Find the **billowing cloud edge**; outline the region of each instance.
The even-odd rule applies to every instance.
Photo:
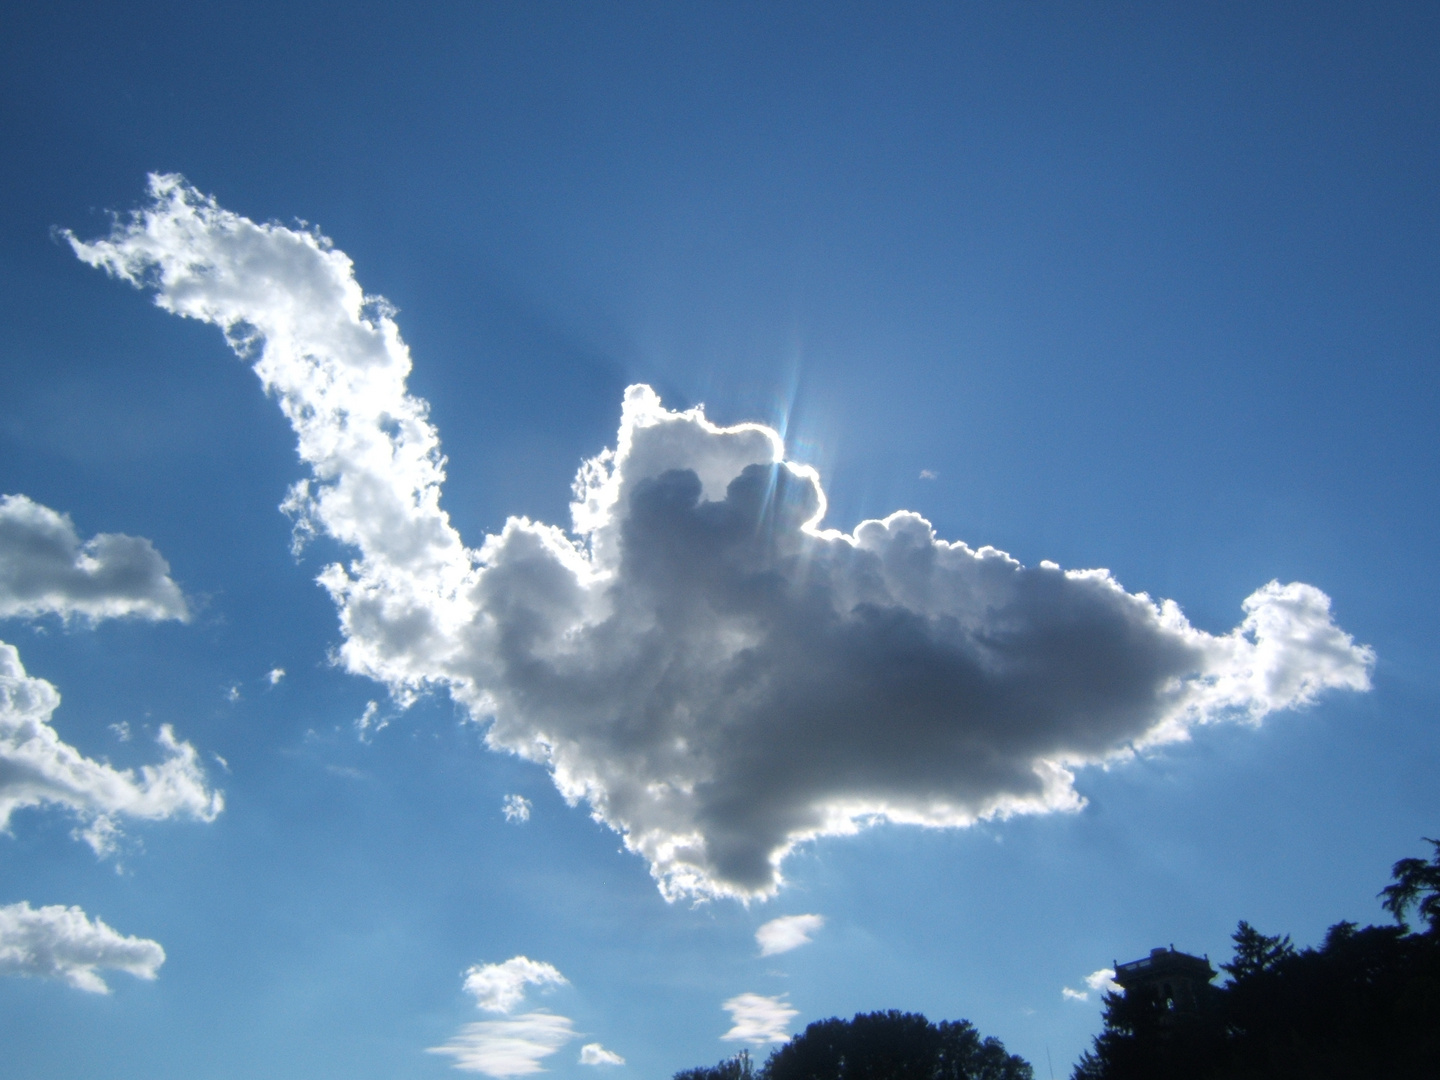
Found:
[[[1049,561],[1028,569],[998,549],[941,541],[921,516],[903,511],[845,532],[823,528],[825,495],[813,468],[786,460],[779,434],[757,423],[718,427],[699,409],[668,411],[647,386],[627,389],[616,446],[584,464],[577,479],[572,531],[515,517],[477,549],[466,547],[439,504],[445,465],[426,404],[404,390],[412,361],[387,304],[359,288],[349,259],[320,234],[254,222],[225,210],[174,175],[151,177],[150,202],[94,243],[68,237],[79,258],[153,294],[162,309],[219,325],[289,418],[311,473],[285,500],[299,539],[322,532],[358,551],[357,559],[327,566],[319,578],[338,606],[345,668],[383,682],[402,707],[430,686],[444,687],[488,727],[488,744],[544,764],[570,803],[582,801],[646,858],[665,896],[768,897],[782,884],[781,863],[797,843],[886,821],[949,828],[1016,814],[1079,809],[1073,770],[1186,738],[1194,726],[1307,705],[1328,689],[1367,690],[1374,655],[1334,624],[1327,595],[1308,584],[1270,582],[1244,601],[1245,619],[1231,634],[1211,635],[1190,626],[1176,603],[1128,593],[1104,570],[1065,571]],[[799,747],[826,749],[808,773]]]
[[[170,725],[162,725],[156,738],[165,757],[157,764],[122,770],[89,758],[62,740],[50,722],[61,701],[59,693],[51,682],[28,675],[14,646],[0,641],[0,831],[8,832],[15,810],[49,805],[66,808],[80,820],[77,833],[100,857],[113,852],[121,833],[120,819],[157,820],[181,817],[210,822],[223,810],[223,794],[210,788],[195,747],[177,739]]]
[[[67,620],[78,618],[91,622],[117,618],[189,621],[190,611],[181,590],[171,578],[169,565],[148,539],[104,532],[82,542],[69,516],[45,506],[21,494],[0,496],[0,618],[56,614]]]
[[[89,993],[108,994],[111,990],[98,972],[101,968],[122,971],[144,980],[154,980],[166,956],[158,941],[120,934],[100,919],[91,920],[80,907],[55,905],[32,908],[28,901],[0,906],[0,975],[20,976],[56,979]]]

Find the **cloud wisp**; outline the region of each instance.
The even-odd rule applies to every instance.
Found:
[[[0,496],[0,617],[34,617],[51,614],[94,621],[123,617],[187,621],[190,613],[182,592],[169,575],[169,565],[148,539],[104,532],[82,542],[70,518],[23,495]]]
[[[545,1071],[541,1062],[576,1037],[572,1021],[566,1017],[544,1012],[533,1012],[506,1019],[474,1022],[466,1025],[442,1046],[428,1048],[427,1052],[453,1057],[454,1068],[464,1071],[477,1072],[496,1078],[519,1076]]]
[[[727,1041],[744,1041],[755,1045],[784,1042],[789,1039],[789,1025],[798,1012],[784,1000],[784,995],[771,997],[747,992],[736,996],[724,1002],[722,1007],[731,1014],[732,1026],[720,1039]]]
[[[92,921],[81,908],[56,905],[32,908],[27,901],[0,907],[0,975],[23,976],[58,979],[80,990],[104,995],[111,991],[96,969],[120,970],[142,979],[153,980],[166,957],[162,946],[154,941],[120,934],[98,918]]]
[[[69,237],[79,258],[153,294],[162,309],[218,325],[288,416],[311,474],[285,500],[300,541],[321,531],[358,552],[319,575],[339,609],[346,669],[384,683],[401,706],[428,687],[443,687],[487,728],[488,745],[543,764],[570,803],[583,802],[646,859],[665,896],[766,897],[780,886],[782,861],[796,844],[884,820],[936,827],[1082,807],[1073,770],[1186,737],[1193,726],[1307,705],[1328,689],[1367,690],[1374,655],[1334,624],[1327,595],[1307,584],[1271,582],[1244,600],[1244,620],[1227,635],[1193,628],[1175,603],[1126,592],[1107,571],[1023,565],[1000,550],[940,540],[926,520],[905,510],[845,532],[823,528],[826,500],[815,470],[786,460],[779,434],[759,424],[717,427],[698,409],[671,412],[647,386],[627,389],[615,446],[581,466],[569,530],[516,517],[475,548],[464,544],[440,504],[444,463],[425,403],[405,391],[412,361],[387,304],[361,290],[349,259],[317,233],[259,224],[225,210],[175,176],[153,176],[148,204],[91,244]]]
[[[570,1018],[543,1011],[534,1011],[516,1016],[508,1015],[523,1003],[527,987],[568,986],[568,980],[552,965],[519,955],[499,964],[474,965],[465,972],[463,989],[475,998],[477,1007],[505,1018],[467,1024],[444,1045],[428,1048],[428,1052],[453,1057],[455,1068],[503,1078],[544,1071],[541,1062],[577,1036]],[[601,1064],[583,1061],[591,1046],[605,1054],[611,1054],[596,1043],[582,1049],[582,1064]]]
[[[776,918],[765,923],[756,931],[755,938],[760,947],[761,957],[785,953],[811,942],[811,935],[819,931],[825,924],[825,917],[815,914],[802,914]]]
[[[101,856],[113,850],[119,837],[118,817],[152,820],[185,817],[209,822],[223,810],[223,796],[209,787],[194,746],[178,740],[169,725],[161,726],[157,739],[164,755],[161,763],[124,771],[86,757],[62,740],[50,722],[61,698],[53,683],[27,675],[15,647],[0,641],[0,831],[8,831],[12,814],[18,809],[48,805],[64,806],[80,819],[78,834]]]

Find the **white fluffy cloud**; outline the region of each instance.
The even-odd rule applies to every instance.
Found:
[[[0,496],[0,617],[58,614],[66,618],[78,616],[92,621],[129,616],[155,620],[188,620],[189,610],[179,588],[169,576],[169,565],[147,539],[103,532],[82,543],[69,517],[21,495]]]
[[[723,1008],[731,1014],[732,1026],[721,1038],[730,1041],[743,1041],[758,1045],[766,1043],[784,1042],[789,1039],[789,1025],[798,1012],[784,1000],[784,996],[770,997],[752,993],[743,993],[723,1002]]]
[[[405,392],[411,360],[387,305],[361,291],[349,259],[318,234],[256,223],[224,210],[174,176],[154,176],[149,204],[93,244],[70,239],[79,258],[154,294],[162,309],[219,325],[286,412],[312,475],[287,497],[299,538],[322,531],[359,552],[319,577],[339,607],[345,667],[385,683],[401,705],[428,686],[443,686],[488,727],[488,744],[545,765],[569,802],[583,801],[647,860],[665,895],[767,896],[780,885],[782,859],[797,843],[883,820],[946,828],[1013,814],[1079,809],[1073,770],[1184,737],[1195,725],[1306,705],[1329,688],[1368,689],[1373,655],[1333,623],[1328,596],[1310,585],[1270,583],[1244,600],[1245,619],[1227,635],[1192,628],[1176,604],[1126,592],[1107,571],[1024,566],[997,549],[941,540],[921,516],[903,511],[844,532],[821,528],[826,498],[814,470],[785,460],[779,435],[757,424],[718,428],[699,411],[669,412],[647,386],[627,390],[616,445],[580,468],[570,531],[516,517],[475,548],[465,546],[440,504],[444,460],[425,403]]]
[[[30,976],[59,979],[78,989],[103,994],[110,990],[96,969],[120,970],[143,979],[153,980],[166,957],[163,948],[154,940],[122,936],[98,918],[92,922],[81,908],[56,905],[33,908],[26,902],[0,907],[0,975]]]
[[[500,964],[474,965],[466,971],[463,987],[466,992],[473,995],[479,1008],[496,1013],[510,1013],[524,998],[527,986],[559,986],[568,984],[564,976],[553,966],[544,962],[533,961],[522,955],[514,957]]]
[[[596,1066],[607,1065],[625,1065],[625,1059],[617,1053],[607,1049],[601,1043],[587,1043],[582,1048],[578,1063],[584,1065]]]
[[[825,921],[823,916],[812,914],[802,914],[776,918],[764,924],[756,931],[755,938],[761,949],[760,956],[766,956],[784,953],[809,943],[813,934],[823,928]]]
[[[428,1052],[454,1057],[455,1068],[500,1078],[524,1075],[544,1071],[540,1062],[576,1037],[572,1021],[566,1017],[543,1012],[533,1012],[501,1020],[483,1021],[467,1024],[444,1045],[428,1048]]]
[[[159,764],[121,770],[86,757],[62,740],[50,722],[61,696],[50,682],[27,675],[15,647],[0,641],[0,830],[8,829],[11,816],[17,809],[48,804],[66,807],[81,819],[81,834],[100,855],[114,848],[120,817],[156,820],[182,816],[210,822],[223,808],[222,794],[209,788],[194,746],[177,740],[169,725],[161,726],[157,740],[165,756]]]
[[[1089,1001],[1089,991],[1104,992],[1120,992],[1122,988],[1114,981],[1115,971],[1109,968],[1101,968],[1086,976],[1084,981],[1089,989],[1088,991],[1079,991],[1068,986],[1062,987],[1062,997],[1068,1000],[1081,1001]]]
[[[1085,977],[1085,982],[1091,991],[1119,992],[1123,989],[1115,980],[1116,971],[1109,968],[1102,968],[1095,971]]]
[[[508,794],[503,798],[502,809],[505,819],[513,823],[522,824],[530,819],[532,809],[532,805],[529,800],[517,794]]]
[[[430,1048],[428,1052],[453,1056],[456,1069],[483,1073],[495,1077],[509,1077],[543,1071],[540,1062],[576,1037],[571,1019],[540,1010],[521,1015],[467,1024],[444,1045]],[[569,985],[564,976],[552,965],[517,956],[499,964],[475,965],[466,970],[463,989],[475,997],[478,1008],[494,1013],[509,1014],[523,1002],[527,987]]]

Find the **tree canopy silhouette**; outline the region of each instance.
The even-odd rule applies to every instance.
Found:
[[[1362,1080],[1381,1077],[1434,1075],[1440,1056],[1440,845],[1431,840],[1437,851],[1432,860],[1404,859],[1393,866],[1394,883],[1379,894],[1398,925],[1358,927],[1349,921],[1333,925],[1318,948],[1296,949],[1288,935],[1264,935],[1243,920],[1234,935],[1235,957],[1222,967],[1230,976],[1224,986],[1209,988],[1192,1009],[1179,1013],[1146,994],[1106,995],[1103,1031],[1077,1065],[1072,1080],[1135,1080],[1164,1077],[1176,1080],[1300,1080]],[[1410,934],[1403,918],[1412,907],[1430,924],[1425,932]]]
[[[1017,1055],[1008,1054],[1000,1040],[982,1037],[969,1021],[942,1021],[936,1025],[920,1014],[889,1011],[855,1015],[851,1020],[833,1018],[812,1023],[804,1031],[773,1051],[761,1068],[755,1069],[747,1052],[713,1066],[677,1072],[673,1080],[1034,1080],[1031,1066]]]

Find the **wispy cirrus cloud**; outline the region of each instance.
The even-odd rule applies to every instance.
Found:
[[[452,1057],[455,1068],[501,1078],[526,1075],[544,1071],[541,1062],[576,1037],[572,1021],[566,1017],[544,1012],[533,1012],[505,1019],[475,1022],[466,1025],[448,1041],[440,1046],[428,1048],[428,1052]]]
[[[1374,655],[1334,624],[1329,597],[1311,585],[1269,583],[1245,598],[1241,624],[1217,636],[1192,627],[1177,604],[1127,592],[1107,571],[1023,565],[998,549],[942,540],[919,514],[902,511],[844,532],[823,528],[826,498],[815,470],[786,460],[779,434],[761,425],[715,426],[700,409],[672,412],[644,385],[626,391],[615,446],[580,467],[570,530],[514,517],[475,548],[465,545],[440,504],[444,464],[426,404],[405,390],[412,359],[387,304],[362,292],[349,259],[320,234],[253,222],[220,207],[175,176],[154,176],[149,203],[100,241],[70,240],[78,257],[154,294],[161,308],[220,326],[288,416],[311,474],[286,500],[300,538],[323,531],[359,555],[320,574],[340,613],[343,665],[386,684],[402,706],[427,687],[444,686],[487,730],[488,745],[544,764],[567,801],[583,801],[646,859],[665,896],[767,897],[780,886],[783,859],[797,843],[886,821],[947,828],[1014,814],[1078,810],[1074,770],[1187,737],[1194,726],[1307,705],[1328,689],[1367,690]]]
[[[55,905],[32,908],[27,901],[0,907],[0,975],[23,976],[58,979],[78,989],[102,995],[111,992],[98,970],[103,969],[122,971],[142,979],[153,980],[166,957],[163,948],[154,940],[122,935],[98,918],[92,921],[80,907]]]
[[[33,617],[50,614],[93,621],[123,617],[187,621],[190,613],[181,590],[169,576],[169,565],[148,539],[104,532],[82,542],[70,518],[23,495],[0,495],[0,617]]]
[[[758,1045],[788,1041],[790,1023],[799,1012],[784,1001],[784,996],[766,996],[746,992],[724,1002],[722,1007],[731,1014],[732,1026],[720,1039],[730,1041],[743,1041]]]
[[[79,835],[101,856],[112,851],[118,838],[120,818],[155,820],[182,817],[211,822],[223,809],[223,795],[209,787],[195,747],[176,738],[169,724],[161,727],[157,739],[164,756],[158,764],[122,770],[89,758],[62,740],[50,722],[61,697],[51,682],[28,675],[14,646],[0,641],[0,830],[8,830],[12,814],[20,808],[50,805],[66,808],[80,819]]]
[[[812,934],[818,932],[826,924],[823,916],[812,914],[802,914],[776,918],[765,923],[756,931],[755,938],[760,947],[761,957],[784,953],[809,943]]]

